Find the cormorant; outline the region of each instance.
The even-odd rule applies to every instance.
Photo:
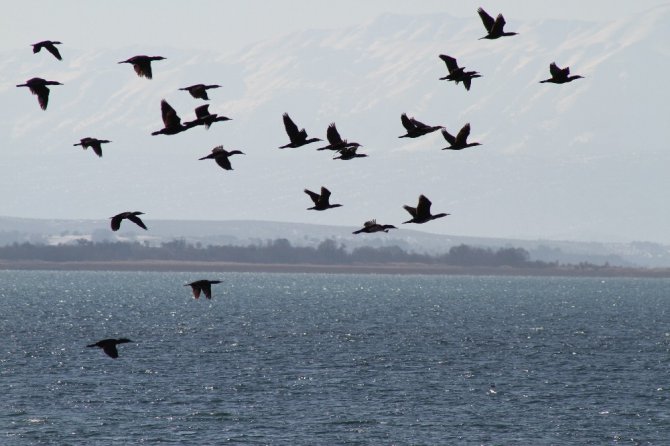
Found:
[[[447,55],[439,55],[439,58],[443,60],[448,68],[449,73],[446,77],[441,77],[440,80],[446,80],[453,81],[457,84],[463,82],[465,89],[469,91],[471,84],[471,80],[482,76],[476,71],[465,71],[464,67],[459,67],[455,58]]]
[[[416,208],[405,205],[403,207],[413,218],[409,220],[402,223],[414,223],[421,224],[439,218],[450,215],[451,214],[443,213],[432,215],[430,212],[431,202],[428,198],[423,195],[420,195],[417,207]]]
[[[333,150],[338,151],[346,147],[358,147],[362,146],[358,143],[354,142],[349,143],[347,140],[343,140],[340,135],[336,127],[335,123],[331,123],[327,130],[327,138],[329,145],[316,149],[319,150]]]
[[[50,52],[54,56],[59,60],[62,60],[61,54],[55,45],[62,43],[58,41],[45,40],[32,45],[33,49],[33,53],[38,53],[43,48]]]
[[[108,140],[100,140],[96,138],[88,137],[80,139],[80,143],[74,144],[72,145],[77,146],[81,146],[85,151],[89,147],[93,149],[94,153],[99,157],[103,156],[101,144],[106,143],[112,142]]]
[[[118,352],[116,346],[118,344],[133,342],[132,340],[125,338],[119,339],[105,339],[97,342],[93,344],[87,345],[87,347],[98,347],[102,349],[106,354],[112,358],[118,358]]]
[[[307,209],[309,210],[315,210],[322,211],[330,208],[341,207],[341,204],[329,204],[329,198],[331,193],[326,187],[321,187],[321,194],[318,194],[307,189],[303,191],[308,194],[314,203],[315,206]]]
[[[199,299],[201,292],[204,292],[206,299],[212,299],[211,286],[213,284],[218,284],[222,282],[218,280],[208,280],[204,279],[200,280],[184,285],[185,286],[191,286],[193,294],[195,299]]]
[[[152,75],[151,62],[153,61],[164,60],[165,58],[161,56],[154,56],[138,55],[124,61],[118,62],[119,64],[123,63],[127,63],[132,64],[134,69],[136,73],[139,77],[145,77],[152,80]]]
[[[216,114],[211,114],[208,110],[209,104],[205,104],[195,108],[196,119],[192,121],[188,121],[183,124],[190,127],[200,125],[204,125],[207,130],[215,122],[231,120],[230,118]]]
[[[466,123],[461,129],[455,137],[449,133],[446,129],[442,129],[442,134],[445,139],[451,146],[441,149],[444,150],[461,150],[470,147],[481,145],[480,143],[476,142],[472,143],[468,143],[467,139],[470,133],[470,124]]]
[[[35,77],[28,80],[25,84],[20,84],[16,87],[27,87],[30,89],[31,93],[37,96],[40,107],[44,110],[48,109],[47,108],[49,96],[49,91],[48,85],[63,85],[62,83],[55,81],[48,81],[39,77]]]
[[[222,168],[226,170],[233,170],[229,158],[231,155],[240,154],[245,154],[241,151],[237,150],[228,151],[224,149],[222,145],[216,147],[212,149],[211,154],[201,158],[198,160],[214,159],[217,164]]]
[[[364,222],[363,228],[353,232],[353,234],[368,233],[383,232],[387,233],[391,229],[398,229],[392,225],[381,225],[377,223],[375,219]]]
[[[147,228],[143,222],[137,215],[144,215],[143,212],[136,211],[134,212],[124,212],[111,217],[111,230],[115,231],[119,230],[121,223],[122,219],[127,219],[139,226],[145,230],[147,230]]]
[[[495,20],[482,8],[478,8],[478,13],[485,27],[487,32],[486,36],[479,38],[482,39],[496,39],[500,37],[517,35],[519,33],[513,32],[505,32],[503,29],[506,23],[504,18],[502,14],[498,14]]]
[[[187,130],[195,126],[195,124],[189,123],[182,124],[180,119],[175,110],[171,107],[167,101],[163,99],[161,102],[161,112],[164,128],[151,133],[153,136],[161,134],[168,135],[173,135]]]
[[[552,77],[548,79],[540,81],[540,83],[550,83],[561,84],[570,82],[576,79],[584,78],[579,75],[574,75],[570,76],[570,67],[560,68],[558,67],[555,62],[552,62],[549,67],[550,71]]]
[[[279,147],[280,149],[287,148],[296,148],[317,141],[321,141],[321,139],[315,138],[307,139],[307,133],[304,128],[299,130],[297,126],[291,119],[287,113],[283,113],[283,121],[287,135],[288,135],[291,142],[288,144]]]
[[[220,88],[220,85],[211,85],[198,84],[178,89],[181,90],[188,91],[192,97],[198,99],[209,100],[206,90],[211,89]]]
[[[367,154],[361,154],[357,153],[357,146],[350,146],[339,149],[339,156],[334,157],[333,159],[350,160],[359,157],[367,157]]]
[[[399,138],[406,137],[415,138],[430,133],[439,129],[443,128],[443,126],[429,126],[413,118],[408,118],[405,112],[401,116],[401,120],[402,124],[407,131],[407,134],[399,136]]]

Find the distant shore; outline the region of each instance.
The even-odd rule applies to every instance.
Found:
[[[353,264],[335,265],[313,264],[287,264],[179,261],[158,261],[150,260],[128,261],[61,262],[45,261],[10,261],[0,260],[0,270],[51,270],[74,271],[169,271],[254,272],[285,273],[371,274],[416,274],[439,275],[482,275],[505,276],[562,276],[585,277],[615,277],[666,278],[670,277],[670,269],[629,268],[617,267],[591,267],[565,266],[529,268],[507,267],[467,267],[432,264]]]

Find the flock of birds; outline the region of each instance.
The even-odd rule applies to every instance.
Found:
[[[208,104],[195,107],[195,119],[183,122],[173,107],[163,98],[161,105],[162,128],[150,134],[155,135],[174,135],[202,125],[207,129],[216,122],[227,121],[231,118],[208,112]],[[443,125],[430,126],[402,113],[401,123],[406,132],[398,138],[417,138],[439,130],[449,145],[441,150],[461,150],[482,144],[468,141],[471,129],[470,124],[465,124],[455,136],[449,133]],[[334,123],[330,123],[326,133],[327,145],[316,150],[331,150],[338,154],[332,159],[349,160],[368,156],[358,151],[362,144],[342,139]],[[438,56],[446,65],[448,74],[440,79],[462,84],[469,92],[473,79],[483,77],[477,71],[467,71],[451,56],[442,54]],[[278,149],[297,148],[322,140],[314,137],[309,138],[305,129],[300,129],[287,113],[283,113],[283,123],[290,142]],[[451,214],[445,213],[432,214],[430,200],[422,194],[419,198],[416,207],[402,206],[412,218],[402,223],[422,224]],[[479,39],[493,40],[518,34],[504,30],[506,22],[501,13],[495,19],[480,7],[478,12],[487,34]],[[32,94],[36,95],[41,109],[46,110],[48,105],[50,86],[63,85],[59,82],[34,77],[16,87],[28,87]],[[152,62],[164,60],[162,56],[138,55],[117,63],[131,64],[139,77],[152,79]],[[325,187],[321,187],[319,194],[308,189],[303,190],[315,204],[307,210],[323,211],[343,205],[330,203],[331,192]],[[221,146],[216,146],[210,153],[198,160],[214,160],[222,169],[232,170],[230,159],[232,155],[245,154],[239,150],[226,150]],[[561,68],[553,61],[549,67],[551,77],[539,83],[564,84],[583,77],[578,75],[570,75],[569,67]],[[147,231],[146,226],[139,216],[144,214],[139,211],[126,211],[111,217],[111,230],[118,231],[123,220],[127,220]],[[118,358],[117,344],[133,342],[126,338],[116,339],[105,339],[87,346],[100,348],[111,358]],[[211,286],[222,281],[203,279],[184,285],[191,287],[195,300],[203,293],[208,300],[212,297]],[[220,88],[220,85],[197,84],[179,89],[188,92],[194,99],[209,100],[208,90]],[[112,142],[86,136],[73,146],[92,149],[97,156],[102,157],[102,145]],[[397,226],[377,223],[374,218],[363,224],[362,228],[352,234],[387,232]],[[61,61],[62,57],[57,47],[62,42],[46,40],[32,45],[34,54],[44,49]]]

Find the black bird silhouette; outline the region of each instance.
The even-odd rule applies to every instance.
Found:
[[[213,85],[198,84],[178,89],[181,90],[188,91],[192,97],[197,99],[210,100],[207,94],[207,90],[210,89],[220,88],[220,85]]]
[[[93,149],[94,153],[99,157],[103,156],[101,144],[106,143],[112,142],[108,140],[100,140],[96,138],[88,137],[80,139],[80,143],[72,144],[75,146],[81,146],[85,151],[89,147]]]
[[[401,116],[401,120],[402,124],[406,130],[407,134],[399,136],[399,138],[407,137],[414,138],[424,135],[443,128],[443,126],[429,126],[413,118],[408,118],[405,112]]]
[[[461,150],[470,147],[481,145],[480,143],[476,142],[472,143],[468,143],[467,139],[470,133],[470,124],[466,123],[461,129],[455,137],[449,133],[446,129],[442,129],[442,134],[445,139],[451,146],[441,149],[444,150]]]
[[[342,139],[336,127],[335,123],[331,123],[327,130],[327,138],[329,145],[316,149],[319,150],[333,150],[338,151],[346,147],[360,147],[361,145],[356,142],[351,142],[351,143],[346,140]]]
[[[329,198],[331,193],[326,187],[321,187],[321,193],[319,194],[316,193],[307,189],[304,189],[304,192],[309,195],[313,202],[314,202],[314,206],[307,210],[315,210],[322,211],[330,208],[341,207],[341,204],[329,204]]]
[[[35,77],[28,80],[25,84],[20,84],[16,87],[27,87],[30,89],[31,93],[37,96],[40,107],[44,110],[48,109],[47,108],[50,89],[46,86],[51,85],[63,85],[62,83],[55,81],[50,81],[37,77]]]
[[[102,349],[106,354],[112,358],[118,358],[118,351],[116,347],[119,344],[133,342],[132,340],[125,338],[119,339],[107,339],[101,340],[93,344],[87,345],[87,347],[98,347]]]
[[[196,119],[192,121],[188,121],[184,123],[185,126],[194,127],[192,126],[203,125],[207,130],[215,122],[232,120],[230,118],[216,114],[211,114],[208,109],[209,104],[205,104],[195,108]]]
[[[32,45],[33,49],[33,53],[38,53],[43,48],[50,52],[54,56],[59,60],[62,60],[61,54],[55,45],[62,44],[58,41],[54,41],[46,40],[33,44]]]
[[[443,54],[439,56],[445,63],[449,72],[447,76],[439,78],[443,80],[453,81],[457,84],[463,82],[465,89],[469,91],[471,84],[471,80],[482,76],[476,71],[465,71],[465,67],[459,67],[456,59],[450,56]]]
[[[189,123],[181,124],[181,119],[167,101],[163,99],[161,102],[161,112],[164,128],[151,133],[153,136],[161,134],[168,135],[173,135],[187,130],[195,126],[195,124]]]
[[[126,63],[132,64],[134,69],[136,73],[139,77],[145,77],[152,80],[152,73],[151,62],[153,61],[164,60],[165,58],[161,56],[153,56],[139,55],[130,58],[124,61],[118,62],[119,64]]]
[[[297,126],[291,119],[287,113],[283,113],[283,121],[287,135],[288,135],[291,142],[288,144],[279,147],[280,149],[287,148],[296,148],[317,141],[321,141],[321,139],[315,138],[307,139],[307,133],[304,128],[299,130]]]
[[[391,229],[397,229],[394,225],[382,225],[377,223],[375,219],[364,222],[363,228],[353,232],[353,234],[368,233],[383,232],[387,233]]]
[[[222,282],[218,280],[209,280],[203,279],[205,280],[201,280],[195,281],[183,286],[191,286],[193,294],[195,299],[199,299],[201,293],[202,291],[207,299],[212,299],[211,286],[213,284],[218,284]]]
[[[142,212],[137,211],[133,212],[124,212],[111,217],[111,230],[115,231],[119,230],[121,223],[123,219],[127,219],[144,229],[147,230],[147,228],[143,222],[138,216],[145,214]]]
[[[333,159],[349,160],[360,157],[367,157],[367,154],[361,154],[357,153],[357,146],[349,146],[343,148],[339,150],[339,156],[335,156]]]
[[[405,205],[403,207],[413,218],[409,220],[402,223],[415,223],[420,224],[425,223],[432,220],[450,215],[451,214],[443,213],[432,215],[430,212],[431,205],[431,201],[426,197],[424,195],[420,195],[417,207],[416,208]]]
[[[519,33],[513,32],[505,32],[503,28],[506,23],[504,18],[502,14],[498,14],[495,20],[482,8],[478,8],[478,13],[485,27],[487,32],[486,36],[479,38],[482,39],[496,39],[500,37],[517,35]]]
[[[577,79],[583,78],[583,76],[577,75],[570,75],[570,67],[560,68],[558,67],[555,62],[552,62],[549,67],[551,76],[551,78],[540,81],[540,83],[550,83],[561,84],[570,82]]]
[[[210,159],[214,159],[217,164],[222,168],[226,170],[233,170],[229,158],[231,155],[240,154],[245,154],[241,151],[237,150],[228,151],[224,149],[222,145],[213,148],[210,154],[206,156],[198,159],[201,160]]]

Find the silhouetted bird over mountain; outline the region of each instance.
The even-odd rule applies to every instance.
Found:
[[[315,138],[307,139],[307,133],[304,128],[299,130],[297,126],[291,119],[287,113],[283,113],[283,121],[287,135],[288,135],[291,142],[288,144],[279,147],[280,149],[287,148],[296,148],[317,141],[321,141],[321,139]]]
[[[168,135],[173,135],[187,130],[195,126],[195,124],[189,123],[182,124],[181,119],[167,101],[163,99],[161,102],[161,114],[164,125],[164,128],[151,133],[153,136],[161,134]]]
[[[336,156],[332,159],[350,160],[356,158],[369,156],[367,154],[363,154],[357,153],[358,146],[348,146],[350,147],[345,147],[339,150],[339,156]]]
[[[215,122],[232,120],[230,118],[216,114],[211,114],[208,109],[209,104],[205,104],[195,108],[196,119],[192,121],[188,121],[184,123],[185,126],[194,127],[192,126],[203,125],[207,130]]]
[[[550,73],[552,77],[548,79],[540,81],[540,83],[550,83],[561,84],[570,82],[577,79],[583,78],[583,76],[577,75],[570,75],[570,68],[568,67],[562,68],[562,69],[557,66],[555,62],[552,62],[549,67]]]
[[[341,207],[341,204],[329,204],[329,198],[331,193],[326,187],[321,187],[321,193],[319,194],[316,193],[307,189],[304,189],[304,192],[309,195],[315,205],[307,210],[315,210],[322,211],[330,208]]]
[[[409,118],[404,112],[401,116],[401,121],[407,133],[398,137],[401,138],[406,137],[415,138],[430,133],[443,128],[443,126],[429,126],[413,118]]]
[[[115,231],[119,230],[122,220],[127,219],[134,223],[145,230],[148,230],[143,221],[137,216],[145,214],[142,212],[136,211],[134,212],[124,212],[111,217],[111,230]]]
[[[498,14],[495,20],[481,7],[478,9],[478,13],[485,27],[487,32],[486,36],[479,38],[481,39],[496,39],[500,37],[517,35],[517,32],[505,32],[503,28],[506,23],[504,18],[502,14]]]
[[[98,347],[102,349],[106,354],[112,358],[118,358],[118,351],[116,347],[119,344],[133,342],[132,340],[125,338],[119,339],[105,339],[97,342],[93,344],[87,345],[87,347]]]
[[[416,208],[405,205],[403,207],[413,218],[409,220],[402,223],[414,223],[421,224],[439,218],[450,215],[446,213],[442,213],[434,215],[431,214],[430,210],[432,202],[428,198],[423,195],[420,195],[417,207]]]
[[[210,89],[220,88],[220,85],[213,85],[198,84],[178,89],[181,90],[188,91],[192,97],[197,99],[210,100],[207,94],[207,90]]]
[[[101,144],[108,143],[112,141],[106,140],[100,140],[96,138],[88,137],[80,139],[80,143],[72,144],[75,146],[81,146],[85,150],[90,147],[99,158],[103,156]]]
[[[45,40],[32,45],[33,49],[33,53],[38,53],[43,48],[50,52],[54,56],[59,60],[62,60],[61,54],[55,45],[62,44],[58,41]]]
[[[134,69],[136,73],[139,77],[145,77],[152,80],[152,73],[151,62],[154,61],[164,60],[165,58],[161,56],[154,56],[138,55],[124,61],[118,62],[119,64],[126,63],[132,64]]]
[[[442,129],[442,134],[445,139],[451,146],[441,149],[444,150],[461,150],[470,147],[481,145],[480,143],[476,142],[472,143],[468,143],[467,139],[470,133],[470,124],[466,123],[461,129],[455,137],[449,133],[446,129]]]
[[[469,91],[471,84],[471,80],[482,76],[476,71],[465,71],[464,67],[459,67],[455,58],[444,54],[439,56],[445,63],[449,72],[447,76],[439,78],[443,80],[453,81],[457,84],[463,82],[465,89]]]
[[[222,282],[218,280],[209,280],[203,279],[205,280],[200,280],[184,285],[185,286],[191,286],[193,294],[195,299],[199,299],[201,293],[202,291],[207,299],[212,299],[211,286],[213,284],[218,284]]]
[[[210,159],[214,159],[217,164],[222,168],[226,170],[233,170],[230,162],[229,157],[236,154],[245,154],[241,151],[237,150],[228,151],[223,148],[223,146],[218,146],[213,148],[210,154],[206,156],[198,159],[201,160]]]
[[[62,83],[55,81],[50,81],[37,77],[35,77],[28,80],[25,84],[20,84],[16,87],[27,87],[30,89],[31,93],[37,96],[40,107],[44,110],[48,109],[47,108],[50,89],[46,86],[51,85],[63,85]]]
[[[351,143],[346,140],[342,139],[336,127],[335,123],[331,123],[327,130],[327,138],[329,145],[316,149],[319,150],[333,150],[338,151],[346,147],[360,147],[361,145],[356,142],[351,142]]]
[[[398,229],[392,225],[382,225],[377,223],[375,219],[373,219],[365,222],[363,228],[353,232],[353,234],[368,233],[383,232],[387,233],[391,229]]]

